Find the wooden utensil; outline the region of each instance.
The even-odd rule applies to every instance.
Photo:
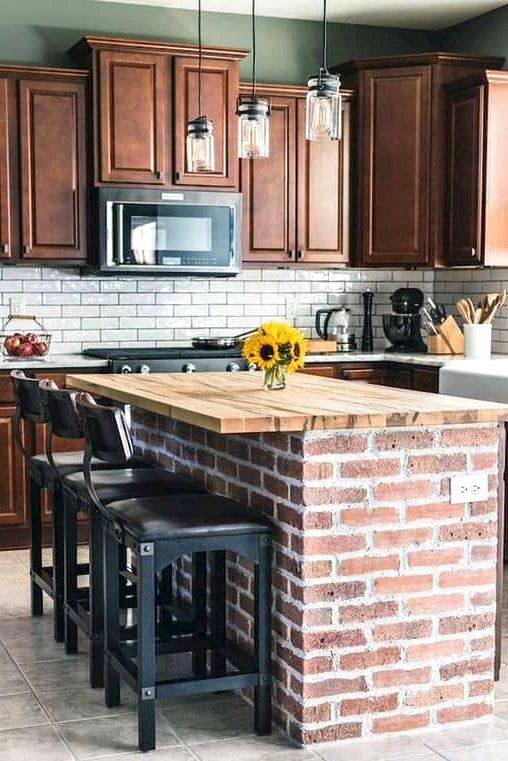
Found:
[[[506,297],[506,290],[502,290],[504,291],[499,292],[494,300],[484,319],[484,323],[491,323],[496,313],[501,306],[505,303]]]
[[[471,316],[469,306],[467,303],[466,299],[459,299],[456,303],[456,307],[459,314],[466,323],[471,323]]]
[[[465,300],[469,313],[470,317],[470,321],[471,323],[475,323],[476,314],[475,316],[475,314],[476,310],[473,302],[471,298],[467,297]]]

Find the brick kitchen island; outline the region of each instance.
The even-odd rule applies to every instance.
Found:
[[[489,717],[493,712],[494,658],[501,613],[496,607],[502,559],[498,546],[503,510],[498,507],[498,481],[508,408],[497,404],[298,374],[290,376],[285,391],[264,391],[260,373],[68,376],[68,385],[132,405],[133,433],[140,451],[172,470],[187,474],[216,493],[243,500],[272,517],[277,527],[273,567],[273,639],[274,721],[299,743],[307,744],[421,729]],[[251,580],[248,566],[229,564],[229,627],[238,638],[250,638]],[[481,502],[450,504],[450,475],[488,473],[489,498]]]

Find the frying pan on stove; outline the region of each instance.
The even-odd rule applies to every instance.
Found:
[[[252,334],[256,330],[250,330],[243,333],[233,336],[203,337],[194,337],[191,342],[193,348],[202,349],[232,349],[236,347],[240,344],[242,339]]]

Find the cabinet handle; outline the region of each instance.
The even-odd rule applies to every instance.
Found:
[[[1,244],[0,248],[2,253],[9,253],[9,245],[7,244]]]
[[[295,257],[296,261],[299,261],[303,259],[304,257],[304,252],[301,250],[297,250],[295,253]]]
[[[293,260],[295,257],[295,251],[293,250],[289,250],[287,253],[289,258]]]
[[[179,171],[175,171],[174,174],[174,181],[178,181],[180,178],[180,173]]]
[[[471,249],[471,257],[476,257],[476,250],[473,246]]]
[[[159,170],[159,171],[156,172],[156,178],[160,180],[164,179],[163,178],[163,172]]]
[[[30,250],[29,246],[25,245],[22,245],[21,247],[21,251],[23,254],[27,254],[31,251]]]

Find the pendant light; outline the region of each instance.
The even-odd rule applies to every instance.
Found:
[[[340,84],[339,76],[329,73],[327,67],[326,7],[326,0],[323,0],[323,41],[322,60],[323,64],[316,76],[309,78],[308,83],[308,90],[306,102],[306,138],[311,141],[322,142],[341,139],[341,97],[339,92]]]
[[[238,127],[238,154],[240,158],[266,158],[269,154],[269,128],[270,102],[268,98],[261,98],[256,95],[256,45],[255,22],[255,0],[252,0],[252,89],[250,95],[244,96],[240,95],[237,100],[236,114],[239,118]]]
[[[198,0],[198,111],[199,115],[195,119],[188,121],[187,130],[186,148],[187,158],[187,171],[193,173],[214,171],[214,147],[213,124],[202,112],[201,92],[202,86],[201,80],[202,70],[202,48],[201,25],[201,0]]]

